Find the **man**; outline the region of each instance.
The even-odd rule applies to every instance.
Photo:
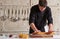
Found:
[[[45,0],[39,0],[39,3],[36,5],[32,6],[30,13],[29,19],[30,31],[29,32],[30,34],[34,32],[36,33],[39,32],[45,32],[45,29],[44,28],[47,23],[48,20],[48,24],[49,28],[48,32],[53,31],[53,21],[52,17],[51,10],[47,5],[47,1]]]

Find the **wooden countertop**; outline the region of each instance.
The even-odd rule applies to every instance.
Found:
[[[30,37],[33,38],[44,38],[53,37],[54,33],[55,32],[40,32],[38,33],[34,33],[30,34]]]

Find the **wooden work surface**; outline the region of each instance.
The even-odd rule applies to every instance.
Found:
[[[33,38],[46,38],[53,37],[54,33],[55,32],[49,32],[51,33],[47,32],[41,32],[34,34],[35,33],[30,34],[30,37]]]

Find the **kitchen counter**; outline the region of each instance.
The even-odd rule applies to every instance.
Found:
[[[60,39],[60,35],[53,35],[53,38],[27,38],[30,39]],[[17,38],[11,37],[13,38],[6,37],[4,36],[0,36],[0,39],[13,39],[11,38],[15,39],[19,39],[21,38]]]
[[[10,38],[5,36],[0,36],[0,39],[13,39],[11,38],[16,39],[21,39],[17,37],[12,37]],[[60,39],[60,35],[53,35],[53,37],[49,38],[40,38],[43,39],[56,39],[56,38]],[[39,38],[30,38],[29,36],[29,39],[41,39]]]
[[[18,35],[19,37],[19,34],[12,34],[14,36],[10,37],[8,36],[11,35],[11,34],[0,34],[0,39],[6,39],[4,38],[9,39],[13,39],[11,38],[15,39],[19,39]],[[60,38],[60,34],[57,35],[56,33],[55,35],[52,36],[54,37],[50,37],[47,38],[46,39],[48,39],[49,38],[50,39],[57,38],[59,39]],[[33,37],[33,39],[40,39],[40,36],[39,38],[37,37]],[[29,37],[29,39],[32,39],[32,37]],[[45,37],[44,36],[44,39],[45,38]],[[41,39],[43,39],[42,37]]]

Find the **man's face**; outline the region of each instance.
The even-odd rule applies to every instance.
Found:
[[[39,6],[40,11],[44,11],[46,8],[47,7],[41,6]]]

